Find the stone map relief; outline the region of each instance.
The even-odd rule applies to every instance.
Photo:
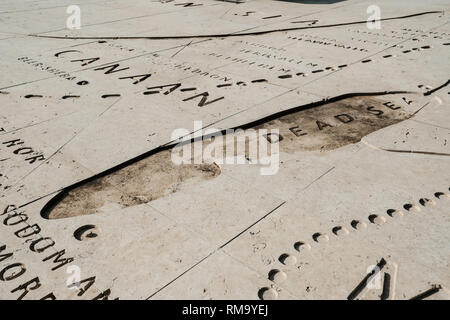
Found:
[[[0,253],[0,300],[231,299],[338,299],[361,300],[450,299],[450,2],[446,0],[418,1],[316,0],[257,0],[235,1],[203,0],[78,0],[2,0],[0,4]]]

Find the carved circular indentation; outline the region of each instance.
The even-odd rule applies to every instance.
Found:
[[[339,226],[337,226],[333,228],[332,231],[336,236],[341,236],[348,235],[349,233],[348,229],[344,228],[346,227]]]
[[[370,222],[375,224],[380,225],[384,224],[386,222],[386,218],[382,216],[373,214],[374,215],[370,215],[368,218]]]
[[[312,239],[313,237],[314,241],[321,243],[329,241],[329,236],[327,234],[315,233],[314,235],[313,233]]]
[[[278,293],[275,289],[267,287],[263,287],[265,288],[261,288],[258,292],[258,297],[262,300],[274,300],[278,299]]]
[[[281,283],[287,279],[287,275],[286,273],[282,271],[277,269],[274,269],[270,271],[268,275],[269,280],[270,280],[278,284]]]
[[[295,265],[297,262],[297,258],[295,256],[284,253],[279,258],[279,260],[282,264],[287,265]]]
[[[420,204],[425,207],[433,207],[437,204],[436,203],[434,200],[426,198],[421,198],[419,201]]]
[[[77,240],[82,241],[89,240],[95,238],[99,235],[100,231],[95,225],[85,225],[81,227],[80,227],[74,232],[74,236]]]
[[[311,250],[311,246],[307,243],[301,242],[299,241],[294,244],[294,248],[298,251],[300,252],[302,251],[309,250],[307,251]]]
[[[388,209],[387,212],[388,215],[394,218],[401,217],[404,215],[402,211],[397,210],[393,209]]]
[[[407,210],[409,212],[420,212],[421,210],[422,209],[418,206],[413,204],[408,203],[403,206],[405,210]]]
[[[365,222],[357,220],[353,220],[351,223],[351,225],[354,229],[359,230],[361,230],[367,228],[367,224]]]
[[[81,85],[79,86],[84,85],[90,84],[89,83],[89,82],[85,80],[84,80],[77,82],[77,85]]]

